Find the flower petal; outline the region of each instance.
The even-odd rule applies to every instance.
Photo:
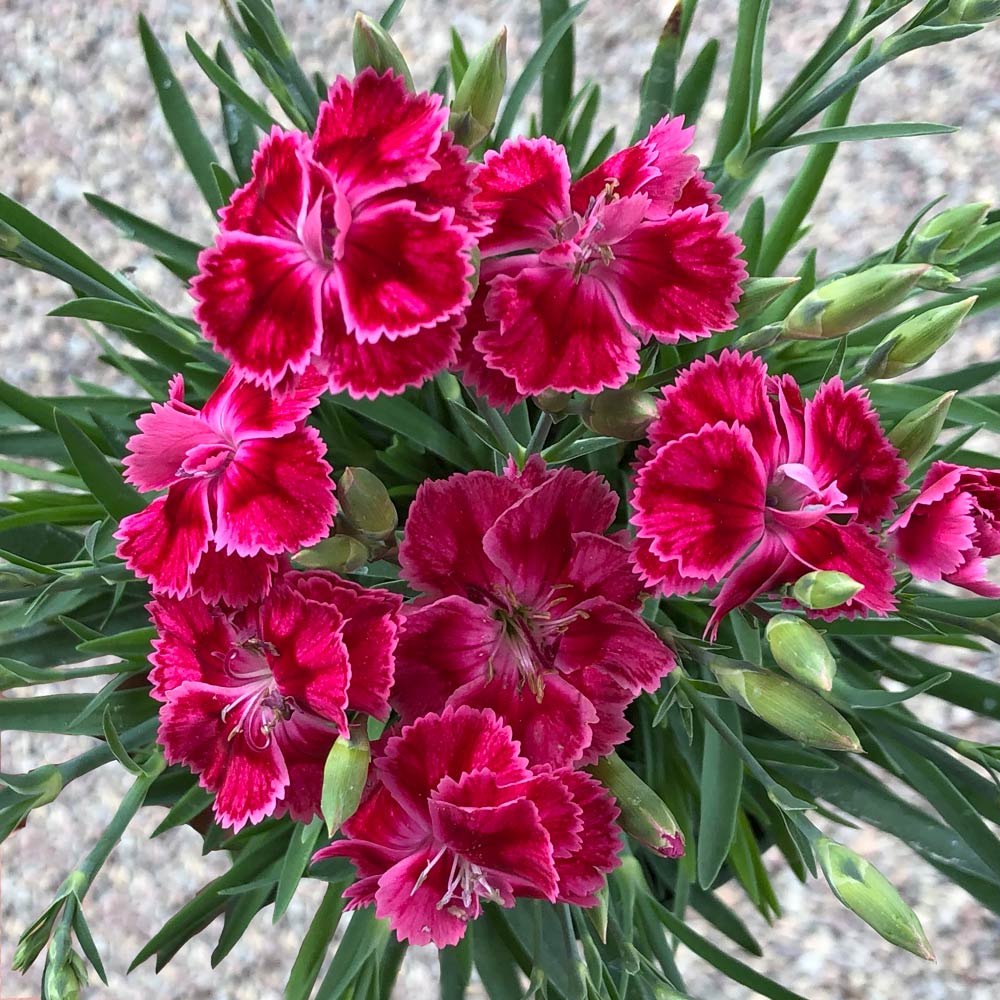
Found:
[[[426,605],[409,608],[400,637],[397,655],[399,665],[391,700],[394,707],[406,722],[428,712],[442,710],[456,690],[469,682],[486,675],[502,635],[502,625],[484,607],[457,596],[449,596]]]
[[[563,582],[576,548],[574,535],[579,532],[602,533],[612,524],[618,505],[618,498],[604,479],[594,474],[563,467],[503,512],[485,534],[482,543],[485,553],[502,572],[504,581],[523,605],[536,606],[546,599],[554,586]]]
[[[474,342],[489,367],[496,368],[514,380],[519,394],[533,395],[548,389],[593,393],[602,389],[618,387],[639,370],[638,341],[623,321],[610,292],[597,280],[586,276],[576,281],[571,270],[560,266],[527,267],[513,277],[501,275],[494,280],[485,306],[487,317],[497,324],[485,327]]]
[[[573,543],[572,555],[564,575],[566,583],[571,586],[561,595],[566,599],[560,606],[567,609],[593,597],[602,596],[618,605],[637,610],[640,603],[641,583],[630,566],[628,545],[613,538],[589,532],[575,532],[572,537]]]
[[[706,586],[711,586],[718,582],[715,578],[688,577],[680,573],[675,557],[661,557],[652,551],[653,539],[636,536],[632,542],[630,561],[635,572],[647,587],[656,587],[662,594],[669,596],[694,593]]]
[[[262,552],[252,556],[241,556],[223,551],[212,541],[201,557],[190,579],[191,592],[198,595],[201,600],[211,603],[223,603],[231,607],[241,607],[251,602],[259,601],[266,595],[279,568],[279,556]]]
[[[650,443],[656,447],[720,421],[727,423],[739,422],[751,432],[754,448],[770,472],[777,463],[778,433],[775,418],[766,390],[767,369],[760,357],[749,353],[741,354],[734,350],[725,350],[717,357],[708,356],[693,363],[680,374],[672,385],[665,387],[657,408],[657,416],[648,431]]]
[[[341,635],[343,616],[333,605],[310,601],[284,583],[273,588],[260,610],[260,639],[268,645],[267,659],[281,695],[294,700],[299,707],[334,723],[342,733],[349,727],[346,712],[351,673],[347,650]]]
[[[269,135],[264,137],[253,157],[251,180],[234,193],[229,203],[220,213],[220,226],[223,231],[237,231],[289,241],[298,242],[297,229],[299,218],[308,199],[309,179],[304,159],[308,155],[309,139],[304,133],[283,130],[274,125]]]
[[[154,651],[149,658],[153,666],[148,677],[153,685],[151,696],[164,702],[172,690],[188,680],[219,684],[225,683],[224,663],[237,638],[229,617],[197,598],[178,600],[161,595],[146,607],[159,636],[153,640]]]
[[[127,516],[122,520],[114,537],[120,541],[115,553],[137,574],[150,580],[154,590],[175,597],[183,597],[192,592],[191,578],[209,544],[211,529],[207,490],[203,481],[191,480],[175,484],[165,496],[156,498],[145,510]]]
[[[243,443],[218,483],[216,543],[230,552],[245,555],[288,552],[314,544],[327,535],[335,507],[329,464],[323,458],[326,449],[315,427],[305,427],[281,438],[248,440]]]
[[[320,345],[322,334],[320,298],[326,271],[309,259],[300,245],[230,232],[220,234],[215,245],[199,255],[199,274],[191,284],[191,293],[196,298],[195,317],[216,349],[236,365],[245,376],[268,387],[276,385],[289,372],[303,372]]]
[[[313,158],[332,173],[338,183],[346,188],[352,204],[390,189],[424,180],[438,165],[433,156],[442,139],[442,129],[447,117],[439,96],[428,93],[413,94],[408,91],[401,76],[390,70],[380,75],[368,67],[351,81],[341,76],[330,87],[327,99],[321,106],[313,139]]]
[[[847,495],[846,504],[857,506],[857,521],[872,526],[892,514],[895,498],[905,490],[906,465],[881,429],[867,393],[859,387],[846,391],[840,378],[834,378],[822,385],[805,410],[806,431],[803,463],[809,467],[823,486],[834,482]]]
[[[423,328],[431,327],[461,312],[468,304],[472,291],[468,278],[474,273],[467,254],[471,239],[464,228],[451,224],[451,212],[442,210],[430,216],[415,212],[412,202],[399,202],[376,208],[366,208],[355,217],[346,233],[343,257],[337,261],[341,306],[348,331],[359,340],[367,342],[413,334]]]
[[[475,471],[467,474],[456,474],[444,480],[425,480],[419,488],[409,511],[404,539],[400,546],[399,557],[402,577],[414,588],[435,595],[456,594],[469,595],[503,584],[503,576],[483,550],[483,537],[499,516],[523,495],[523,490],[513,482],[485,471]]]
[[[394,395],[411,386],[418,386],[438,372],[452,366],[456,361],[460,339],[461,317],[448,319],[404,338],[394,339],[383,337],[374,342],[363,342],[346,330],[339,300],[331,302],[328,296],[324,304],[324,336],[318,362],[327,374],[330,392],[346,391],[354,398],[376,398],[379,394]]]
[[[520,138],[506,140],[498,150],[485,153],[482,168],[475,178],[479,191],[475,199],[476,207],[490,227],[490,233],[480,241],[480,249],[484,257],[520,250],[541,248],[551,242],[553,228],[570,216],[569,192],[570,172],[564,148],[548,137],[532,139]]]
[[[615,260],[602,273],[625,320],[635,328],[666,343],[675,343],[682,337],[692,340],[708,336],[711,332],[730,329],[736,321],[735,303],[741,295],[740,283],[746,278],[746,268],[739,256],[743,247],[736,236],[724,231],[729,218],[722,212],[707,214],[707,209],[690,209],[675,213],[662,220],[641,225],[614,247]]]
[[[661,558],[674,560],[681,575],[706,579],[719,578],[730,570],[746,549],[760,538],[764,528],[765,474],[748,429],[719,423],[666,444],[639,471],[633,496],[633,521],[642,537],[651,539],[650,551]]]
[[[237,832],[248,822],[257,823],[274,812],[288,780],[288,774],[276,740],[270,740],[264,749],[254,750],[244,738],[228,738],[237,723],[235,714],[228,723],[222,721],[221,714],[240,692],[241,688],[222,688],[190,681],[175,690],[160,711],[159,741],[169,762],[184,764],[200,777],[200,786],[216,793],[214,811],[220,824]]]

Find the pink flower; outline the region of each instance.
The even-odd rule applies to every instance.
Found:
[[[117,552],[131,570],[150,580],[155,592],[181,598],[197,592],[207,601],[238,605],[262,598],[278,568],[278,556],[314,544],[327,535],[335,507],[326,449],[316,430],[303,424],[322,386],[311,372],[302,378],[296,388],[280,396],[243,381],[230,369],[199,412],[184,402],[184,382],[179,374],[170,382],[170,399],[137,420],[138,433],[128,440],[125,479],[142,491],[167,490],[144,510],[123,519],[115,536],[120,542]]]
[[[640,584],[628,566],[628,550],[621,537],[605,535],[615,516],[618,499],[602,479],[567,468],[551,471],[536,457],[519,477],[479,471],[422,484],[412,505],[399,555],[402,577],[434,599],[409,607],[398,653],[400,665],[392,702],[406,722],[449,703],[493,708],[512,729],[529,761],[557,766],[592,763],[625,739],[630,727],[624,716],[625,708],[641,691],[656,691],[662,677],[674,666],[674,657],[638,615]]]
[[[327,374],[330,390],[358,397],[399,392],[454,362],[463,312],[470,299],[471,249],[483,229],[472,207],[474,167],[465,162],[466,152],[441,130],[448,115],[437,95],[408,93],[402,79],[390,71],[381,76],[368,69],[351,82],[339,77],[321,106],[314,136],[274,128],[254,157],[252,178],[225,207],[215,245],[202,253],[192,291],[198,303],[195,313],[207,336],[246,378],[269,387],[313,364]]]
[[[619,810],[598,782],[582,772],[528,766],[511,731],[492,711],[461,707],[422,717],[386,742],[384,753],[374,761],[374,776],[358,811],[342,828],[346,837],[317,852],[313,861],[341,855],[352,860],[359,878],[345,893],[351,909],[375,902],[377,917],[387,918],[400,940],[416,944],[454,945],[463,937],[468,921],[480,916],[483,899],[510,908],[518,896],[592,906],[606,874],[617,866],[621,840],[615,821]]]
[[[811,570],[838,570],[865,586],[850,602],[822,614],[826,618],[867,612],[886,613],[893,609],[891,562],[867,527],[877,525],[893,511],[893,499],[904,490],[905,465],[885,437],[863,389],[847,390],[838,377],[822,385],[813,399],[805,403],[791,376],[768,376],[762,360],[725,350],[719,359],[696,361],[665,391],[636,480],[633,522],[637,530],[632,559],[643,580],[666,594],[685,594],[726,581],[716,599],[708,630],[714,634],[721,619],[734,608]]]
[[[347,710],[364,712],[383,719],[389,715],[388,694],[392,683],[400,598],[386,591],[366,589],[328,572],[289,572],[279,578],[263,602],[235,611],[208,605],[196,598],[178,600],[162,596],[148,606],[159,635],[151,658],[152,696],[161,701],[159,738],[169,762],[183,764],[199,775],[201,786],[217,794],[213,809],[220,824],[237,829],[286,810],[297,820],[308,822],[319,810],[324,762],[338,734],[347,731]]]
[[[493,228],[479,243],[483,259],[479,288],[468,316],[460,359],[467,381],[495,405],[509,407],[519,399],[550,389],[591,393],[621,385],[639,369],[639,347],[653,338],[665,343],[702,337],[733,326],[740,283],[746,276],[740,240],[724,231],[729,217],[715,207],[718,200],[697,170],[697,157],[685,153],[693,134],[680,118],[660,121],[643,141],[616,154],[572,185],[565,149],[548,138],[510,140],[484,158],[475,205]]]
[[[1000,555],[1000,472],[935,462],[928,471],[918,497],[888,530],[894,541],[896,553],[918,579],[937,582],[943,580],[986,597],[1000,597],[1000,586],[987,579],[986,559]]]

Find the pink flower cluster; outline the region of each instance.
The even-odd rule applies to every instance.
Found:
[[[193,285],[198,321],[231,367],[200,410],[187,403],[180,374],[128,442],[125,478],[141,491],[161,494],[118,526],[119,557],[153,589],[152,696],[161,702],[159,738],[169,762],[185,764],[215,796],[215,816],[232,830],[282,813],[304,822],[320,813],[324,763],[337,739],[368,720],[398,717],[375,747],[364,798],[335,841],[317,855],[350,858],[359,876],[347,893],[350,907],[372,904],[405,941],[454,945],[487,900],[510,907],[519,896],[591,906],[621,847],[615,801],[586,770],[628,738],[627,708],[641,693],[655,691],[676,660],[640,615],[643,586],[670,595],[718,587],[709,633],[729,611],[812,570],[841,570],[864,586],[831,616],[892,611],[894,578],[883,529],[904,486],[905,466],[883,434],[866,394],[831,379],[807,402],[790,376],[771,376],[759,359],[732,351],[694,363],[665,391],[639,462],[632,502],[636,539],[613,529],[619,498],[601,477],[531,459],[521,468],[463,473],[419,486],[398,552],[401,577],[419,596],[413,601],[321,571],[297,572],[291,557],[327,536],[337,507],[324,443],[306,420],[326,390],[359,397],[400,392],[451,366],[495,406],[506,406],[547,389],[590,393],[622,385],[638,370],[641,345],[700,338],[732,326],[744,268],[739,245],[688,147],[692,131],[671,119],[572,184],[565,151],[549,139],[511,140],[476,167],[446,131],[439,97],[407,92],[400,77],[368,71],[332,86],[312,135],[273,129],[256,154],[251,181],[233,196]],[[887,531],[894,551],[920,577],[1000,595],[984,576],[984,560],[1000,553],[1000,477],[938,462],[914,502]],[[477,249],[482,262],[475,294],[472,261]]]
[[[813,570],[840,571],[863,586],[857,594],[839,607],[810,612],[826,618],[889,613],[896,607],[892,555],[896,555],[918,579],[949,582],[988,596],[1000,596],[1000,588],[986,580],[984,558],[1000,554],[1000,476],[996,472],[934,463],[917,498],[891,525],[887,524],[904,489],[907,467],[886,437],[864,389],[846,389],[838,377],[824,383],[808,402],[791,376],[770,376],[761,360],[753,355],[725,351],[692,364],[663,394],[649,432],[649,447],[641,450],[633,497],[633,566],[644,582],[669,596],[719,586],[708,628],[713,637],[726,613]]]

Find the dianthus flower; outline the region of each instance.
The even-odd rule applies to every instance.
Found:
[[[388,694],[392,683],[400,597],[384,591],[364,588],[326,572],[287,572],[273,586],[264,601],[236,611],[208,605],[196,598],[179,600],[161,597],[148,606],[158,633],[151,659],[152,696],[161,701],[159,739],[168,762],[184,764],[200,776],[201,786],[216,794],[214,812],[220,824],[235,829],[287,810],[296,820],[307,822],[319,812],[324,762],[338,734],[348,731],[347,711],[359,711],[384,719],[389,715]]]
[[[492,229],[479,243],[483,260],[478,291],[467,319],[460,362],[467,381],[495,405],[505,406],[546,389],[594,393],[605,387],[618,387],[639,370],[639,347],[653,338],[664,343],[700,338],[734,325],[740,283],[746,276],[739,238],[725,231],[729,216],[717,208],[718,198],[697,170],[698,158],[685,152],[694,133],[678,118],[659,121],[642,141],[617,153],[572,185],[565,148],[547,138],[507,140],[499,150],[485,154],[475,205]]]
[[[712,634],[728,611],[812,570],[843,571],[864,588],[845,605],[819,613],[828,618],[867,612],[886,613],[894,608],[891,561],[870,529],[893,512],[893,499],[904,491],[905,465],[883,433],[864,389],[846,390],[838,377],[826,382],[807,403],[791,376],[769,376],[762,361],[754,356],[725,350],[720,357],[696,361],[664,392],[636,478],[632,521],[637,531],[633,553],[635,566],[645,582],[668,594],[686,594],[723,582],[709,625]]]
[[[615,803],[595,779],[580,771],[529,766],[508,726],[491,711],[462,707],[424,716],[386,741],[384,752],[374,760],[374,774],[358,811],[343,825],[344,838],[317,852],[313,861],[340,855],[351,859],[359,878],[346,892],[349,909],[375,903],[377,917],[387,918],[399,939],[415,944],[455,945],[464,935],[467,923],[480,915],[483,900],[510,907],[518,896],[592,906],[607,873],[617,866],[621,844]]]
[[[630,729],[624,709],[642,691],[653,691],[676,661],[639,615],[640,584],[628,565],[628,548],[620,536],[607,537],[619,500],[603,479],[568,468],[551,471],[536,456],[521,475],[476,471],[422,484],[411,507],[400,552],[401,576],[432,600],[409,606],[399,651],[400,668],[392,702],[406,722],[451,703],[493,708],[511,727],[529,761],[557,766],[592,763],[623,741]]]
[[[192,291],[198,302],[195,314],[209,340],[249,379],[270,387],[313,364],[327,375],[331,392],[346,390],[355,397],[399,392],[452,363],[456,354],[461,316],[471,297],[473,239],[483,231],[472,205],[474,167],[466,162],[466,153],[442,129],[448,114],[437,94],[409,94],[400,76],[367,69],[352,82],[339,77],[321,106],[314,136],[274,128],[254,157],[252,177],[223,210],[215,244],[202,253]]]
[[[184,402],[184,380],[179,374],[171,381],[169,399],[138,418],[138,432],[126,443],[130,453],[124,460],[126,480],[142,491],[167,490],[143,510],[124,518],[115,537],[121,541],[116,552],[132,570],[151,581],[154,592],[181,598],[196,592],[206,601],[237,605],[262,598],[278,568],[279,555],[316,543],[328,533],[335,509],[331,469],[324,457],[326,449],[316,430],[303,424],[323,385],[311,372],[302,377],[295,388],[278,396],[240,379],[231,368],[199,412]]]
[[[896,553],[918,579],[936,582],[943,580],[986,597],[1000,597],[1000,586],[987,579],[986,559],[1000,555],[1000,471],[960,466],[936,461],[927,472],[919,495],[889,529]]]

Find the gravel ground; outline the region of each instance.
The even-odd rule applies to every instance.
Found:
[[[197,240],[209,237],[212,223],[169,140],[144,70],[133,19],[140,5],[166,46],[197,109],[215,120],[215,98],[184,49],[185,29],[207,46],[225,32],[218,5],[207,0],[49,0],[6,0],[0,14],[0,189],[19,199],[114,268],[129,268],[140,287],[176,308],[186,308],[185,295],[145,252],[124,242],[82,202],[82,191],[95,191]],[[911,54],[869,82],[856,103],[853,121],[932,119],[962,126],[956,135],[854,145],[841,151],[816,210],[809,242],[820,246],[820,270],[828,272],[893,241],[924,202],[947,192],[951,205],[980,199],[1000,203],[1000,37],[995,29],[943,48]],[[768,947],[766,958],[749,962],[816,1000],[884,1000],[901,996],[924,1000],[994,1000],[1000,975],[997,921],[897,843],[867,829],[841,837],[881,868],[916,907],[938,952],[938,965],[928,966],[886,944],[837,904],[823,886],[800,886],[787,871],[776,871],[776,886],[786,914],[769,929],[737,899],[733,901]],[[201,858],[197,838],[187,829],[147,841],[160,816],[152,809],[133,824],[88,899],[87,914],[111,976],[110,990],[90,989],[87,996],[230,1000],[277,997],[322,887],[306,884],[277,928],[263,915],[216,973],[210,969],[214,930],[194,941],[156,977],[148,965],[124,980],[128,960],[174,908],[223,867],[215,857]],[[8,973],[13,944],[102,826],[127,787],[126,774],[105,769],[99,781],[79,780],[4,847],[2,997],[38,996],[38,971],[22,980]],[[37,394],[72,391],[72,376],[109,381],[96,364],[97,349],[79,324],[45,317],[64,297],[63,289],[44,275],[7,267],[0,288],[0,348],[5,378]],[[606,98],[601,121],[628,120],[635,108],[638,74],[647,61],[667,4],[650,0],[593,0],[579,24],[578,52],[593,59]],[[536,40],[532,2],[409,0],[396,34],[419,82],[427,86],[448,48],[447,25],[451,19],[471,47],[480,45],[504,22],[510,31],[510,58],[515,70]],[[806,0],[775,0],[763,97],[766,106],[833,22],[838,5]],[[337,0],[278,4],[307,69],[349,71],[350,8]],[[17,771],[78,752],[80,741],[30,738],[19,734],[4,736],[5,765]],[[996,356],[996,329],[982,321],[968,324],[941,367]],[[750,1000],[756,995],[686,958],[691,994],[719,1000]],[[710,33],[725,37],[735,25],[737,0],[703,4],[692,33],[693,51]],[[408,956],[399,997],[434,997],[434,954],[419,951]],[[763,192],[776,205],[800,157],[790,152],[772,171]],[[709,102],[701,124],[699,151],[706,154],[722,109],[717,97]],[[953,710],[934,719],[963,733],[976,723],[969,713]],[[984,655],[962,664],[985,675],[1000,676],[998,658]],[[1000,734],[978,731],[980,737],[1000,743]]]

